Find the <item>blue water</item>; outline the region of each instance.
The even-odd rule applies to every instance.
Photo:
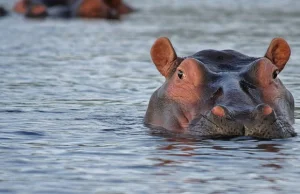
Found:
[[[172,41],[179,56],[186,56],[203,49],[235,49],[249,55],[263,56],[272,38],[279,36],[283,37],[290,43],[292,50],[292,57],[280,76],[285,85],[294,94],[296,105],[296,131],[300,134],[300,63],[300,26],[300,3],[292,0],[282,1],[236,1],[206,0],[202,1],[182,0],[149,1],[126,0],[141,11],[123,18],[119,23],[101,20],[60,20],[56,19],[38,20],[28,20],[14,14],[0,20],[0,193],[95,193],[100,194],[145,193],[212,193],[299,193],[300,165],[300,137],[278,140],[267,141],[249,140],[212,140],[194,141],[153,135],[143,124],[143,118],[150,96],[164,81],[150,60],[149,49],[158,36],[168,36]],[[0,4],[10,8],[15,1],[0,0]]]

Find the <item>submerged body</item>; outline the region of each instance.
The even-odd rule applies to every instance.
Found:
[[[65,18],[81,17],[84,18],[94,18],[115,19],[119,19],[121,15],[130,13],[134,11],[131,7],[127,5],[121,0],[21,0],[14,5],[14,11],[18,13],[23,14],[27,17],[36,18],[52,17]]]
[[[154,44],[151,50],[151,56],[154,63],[160,72],[166,79],[165,83],[155,91],[150,100],[145,117],[145,123],[155,128],[159,127],[178,134],[182,134],[200,137],[223,137],[246,136],[269,139],[276,138],[284,138],[291,137],[296,135],[292,126],[294,122],[294,100],[292,95],[284,86],[277,76],[284,67],[290,56],[290,49],[286,41],[280,38],[274,39],[271,43],[264,57],[250,57],[232,50],[215,51],[217,50],[204,50],[187,57],[178,57],[170,41],[166,38],[159,38]]]

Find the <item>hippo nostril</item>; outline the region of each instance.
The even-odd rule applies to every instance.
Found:
[[[265,104],[261,104],[257,106],[256,109],[256,114],[258,114],[266,116],[270,115],[273,111],[273,110],[269,105]]]
[[[263,109],[262,111],[263,115],[268,116],[266,115],[270,115],[273,111],[273,110],[270,106],[266,105]]]
[[[213,114],[220,117],[224,117],[225,116],[225,112],[224,108],[223,108],[220,106],[215,106],[211,111]]]

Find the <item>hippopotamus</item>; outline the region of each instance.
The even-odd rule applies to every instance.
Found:
[[[161,37],[156,40],[151,49],[151,58],[157,69],[165,78],[165,82],[152,94],[144,119],[144,123],[151,128],[164,132],[183,136],[215,138],[247,137],[262,139],[268,139],[285,138],[297,136],[292,126],[294,123],[294,99],[292,95],[286,88],[278,77],[279,73],[283,70],[290,56],[291,52],[289,45],[283,38],[274,38],[271,42],[264,56],[262,57],[251,57],[234,50],[203,50],[189,56],[183,57],[178,57],[169,39],[165,37]]]
[[[5,8],[0,6],[0,17],[6,16],[8,13]]]
[[[67,18],[77,17],[88,18],[95,18],[116,19],[120,19],[121,15],[130,13],[134,11],[134,9],[127,5],[121,0],[21,0],[14,5],[14,11],[18,13],[23,14],[27,17],[34,18],[41,18],[50,17]]]

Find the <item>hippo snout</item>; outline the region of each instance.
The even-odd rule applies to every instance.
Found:
[[[287,138],[297,136],[291,124],[282,117],[278,117],[273,109],[269,105],[265,104],[261,104],[253,108],[255,109],[248,113],[235,113],[227,108],[223,106],[218,105],[214,107],[205,115],[200,115],[195,119],[193,119],[189,127],[189,133],[194,136],[220,137],[250,136],[252,137],[264,139]]]
[[[296,136],[296,133],[293,128],[291,124],[283,117],[277,116],[274,110],[268,105],[262,104],[263,105],[258,105],[254,111],[253,110],[253,115],[254,117],[251,122],[244,125],[245,132],[245,136],[250,136],[260,138],[270,139],[279,138],[285,138],[292,137]]]

